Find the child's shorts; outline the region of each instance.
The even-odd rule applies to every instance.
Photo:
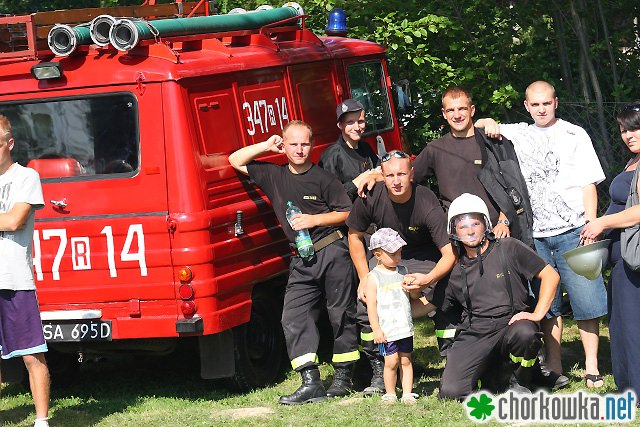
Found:
[[[385,343],[378,344],[379,351],[380,355],[385,356],[390,356],[398,352],[405,353],[412,353],[413,349],[413,335],[396,341],[389,341]]]

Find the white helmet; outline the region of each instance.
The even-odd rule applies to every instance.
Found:
[[[492,226],[487,207],[484,201],[478,196],[468,193],[464,193],[454,199],[449,207],[448,213],[447,232],[450,236],[456,233],[452,224],[452,220],[459,215],[474,213],[483,214],[487,231],[491,231]]]
[[[576,273],[590,280],[596,279],[608,262],[608,249],[611,239],[606,239],[578,247],[562,254],[570,268]]]

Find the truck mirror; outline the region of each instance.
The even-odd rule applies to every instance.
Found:
[[[412,101],[411,97],[410,86],[408,79],[403,79],[393,84],[393,94],[397,112],[400,114],[410,113],[413,109]]]

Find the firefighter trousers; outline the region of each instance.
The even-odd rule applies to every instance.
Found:
[[[446,365],[442,375],[439,398],[463,399],[475,389],[479,379],[495,360],[503,361],[508,360],[519,383],[528,386],[541,344],[541,334],[537,324],[531,321],[523,320],[508,325],[511,315],[499,318],[485,318],[473,317],[469,328],[466,321],[464,326],[447,353]]]
[[[374,342],[373,332],[370,323],[366,304],[356,297],[356,319],[359,332],[360,352],[370,361],[377,359],[383,360],[383,357],[379,355],[378,347]],[[371,235],[370,230],[364,233],[364,238],[367,260],[370,270],[374,268],[377,264],[377,259],[373,256],[372,252],[368,249]],[[356,289],[359,284],[359,281],[356,275]]]
[[[360,335],[359,337],[360,341],[361,351],[369,361],[370,360],[378,358],[382,360],[382,358],[379,354],[377,346],[374,342],[373,332],[368,318],[367,305],[358,299],[356,303],[357,307],[356,319]]]
[[[292,258],[289,270],[289,277],[285,293],[282,322],[287,348],[293,369],[299,371],[318,364],[317,352],[320,336],[317,323],[325,303],[333,333],[333,351],[332,364],[337,367],[350,366],[359,359],[356,318],[356,273],[349,254],[345,237],[319,251],[311,260],[304,260],[297,256]]]

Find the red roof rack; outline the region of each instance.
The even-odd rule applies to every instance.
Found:
[[[124,6],[101,8],[93,8],[62,10],[46,12],[39,12],[27,15],[0,17],[0,62],[12,61],[18,59],[35,59],[52,55],[47,45],[47,36],[53,25],[60,23],[75,25],[88,22],[100,15],[106,14],[121,17],[136,17],[150,19],[154,19],[208,15],[209,11],[208,2],[204,0],[197,2],[183,2],[179,0],[173,3],[161,4],[155,4],[155,0],[148,0],[140,6]]]

